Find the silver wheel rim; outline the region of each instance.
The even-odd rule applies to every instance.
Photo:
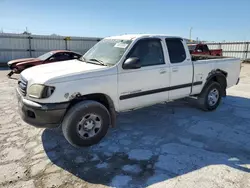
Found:
[[[101,117],[95,114],[88,114],[84,116],[83,116],[81,120],[79,122],[77,126],[77,132],[79,136],[83,139],[88,139],[94,137],[100,130],[102,125],[102,121]]]
[[[213,106],[218,102],[219,96],[219,91],[215,88],[211,90],[208,95],[208,102],[209,106]]]

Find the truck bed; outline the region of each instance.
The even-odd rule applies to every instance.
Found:
[[[236,84],[239,76],[240,68],[240,64],[241,62],[239,58],[235,58],[222,56],[218,56],[198,55],[193,55],[190,57],[192,57],[194,68],[194,81],[201,81],[205,84],[206,79],[212,70],[221,70],[225,72],[227,80],[227,88],[228,88]],[[197,86],[193,89],[193,94],[198,94],[201,90],[203,88],[203,84],[201,87]]]

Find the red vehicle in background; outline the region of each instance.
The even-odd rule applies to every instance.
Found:
[[[210,50],[207,45],[208,44],[204,44],[200,43],[198,44],[188,44],[188,49],[189,47],[190,54],[197,55],[205,55],[218,56],[222,56],[222,49],[218,49]]]
[[[64,61],[73,59],[77,59],[81,57],[82,55],[78,53],[72,51],[62,50],[57,50],[55,51],[51,51],[44,54],[36,58],[26,58],[9,61],[7,64],[11,70],[11,72],[6,76],[11,77],[14,73],[18,74],[22,72],[23,70],[33,66],[49,63],[57,62],[60,61]]]

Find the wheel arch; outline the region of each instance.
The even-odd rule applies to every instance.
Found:
[[[218,69],[211,71],[208,75],[206,81],[202,90],[203,91],[209,83],[213,81],[219,83],[221,85],[222,89],[222,96],[225,97],[226,95],[227,81],[227,77],[228,73],[225,71]]]
[[[113,101],[110,96],[107,95],[103,93],[96,93],[84,95],[82,95],[79,93],[78,93],[71,97],[70,104],[67,110],[68,111],[71,107],[80,102],[86,100],[93,100],[98,102],[104,105],[108,110],[111,116],[111,127],[115,127],[116,123],[116,115],[115,106]]]

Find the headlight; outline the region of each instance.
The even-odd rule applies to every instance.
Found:
[[[39,84],[34,84],[29,87],[27,92],[30,97],[37,98],[47,98],[52,95],[55,89],[55,87],[51,86],[47,86]]]

